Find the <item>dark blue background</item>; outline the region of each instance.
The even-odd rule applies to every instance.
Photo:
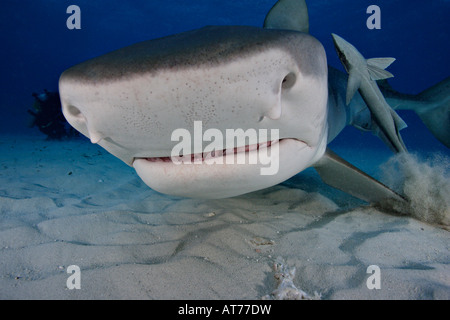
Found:
[[[234,1],[214,0],[69,0],[2,0],[0,13],[1,73],[0,108],[1,112],[0,133],[41,134],[36,130],[25,127],[27,116],[26,110],[33,104],[32,92],[39,92],[44,89],[57,90],[58,77],[66,68],[85,60],[133,43],[209,25],[248,25],[261,26],[265,16],[276,0],[238,0]],[[341,68],[333,47],[330,34],[337,33],[356,46],[366,58],[392,56],[398,60],[388,69],[397,77],[390,82],[394,88],[405,93],[417,93],[442,80],[450,75],[450,46],[449,35],[450,0],[309,0],[308,4],[310,13],[311,34],[315,36],[324,44],[331,65]],[[401,133],[409,148],[427,148],[448,152],[429,133],[414,114],[403,111],[402,116],[410,126]],[[335,143],[364,143],[368,141],[376,146],[380,143],[369,134],[363,134],[351,129],[345,131]],[[382,14],[382,30],[370,30],[366,29],[367,7],[373,4],[380,6]],[[66,29],[67,7],[76,3],[81,9],[82,30],[70,30]]]

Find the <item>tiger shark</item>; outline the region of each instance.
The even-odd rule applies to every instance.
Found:
[[[321,43],[310,34],[306,3],[302,0],[279,0],[267,15],[263,28],[244,26],[211,26],[166,37],[135,44],[87,61],[66,70],[60,77],[59,88],[64,116],[73,127],[136,170],[141,179],[154,190],[170,195],[200,198],[227,198],[251,192],[279,184],[309,167],[315,167],[325,182],[367,202],[378,202],[386,200],[404,201],[404,198],[344,160],[326,147],[349,124],[365,128],[365,123],[371,120],[371,114],[360,95],[356,93],[348,106],[345,99],[347,75],[327,66],[326,53]],[[172,133],[181,128],[192,133],[193,123],[202,122],[203,129],[224,132],[228,129],[242,129],[236,138],[241,142],[249,130],[278,130],[277,140],[261,139],[252,145],[241,144],[231,148],[225,143],[226,148],[214,157],[237,157],[265,150],[272,153],[280,168],[274,175],[260,175],[261,164],[205,164],[205,154],[200,153],[200,160],[195,164],[175,165],[171,159],[171,151],[176,145]],[[194,152],[184,154],[194,157]]]

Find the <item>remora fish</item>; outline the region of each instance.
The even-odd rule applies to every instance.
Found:
[[[400,135],[400,131],[408,126],[387,103],[375,80],[382,80],[394,77],[391,73],[384,70],[396,60],[393,58],[375,58],[366,60],[356,48],[348,42],[336,34],[332,34],[333,40],[340,59],[349,75],[346,97],[346,104],[348,105],[356,92],[358,90],[371,112],[374,122],[371,129],[395,152],[407,152],[406,148]]]

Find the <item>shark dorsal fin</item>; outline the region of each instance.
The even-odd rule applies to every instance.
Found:
[[[385,70],[388,67],[395,61],[395,58],[373,58],[367,60],[367,66],[369,74],[372,80],[376,81],[378,80],[382,80],[394,77],[393,74]]]
[[[269,29],[278,29],[298,31],[300,32],[309,33],[309,16],[307,6],[305,0],[279,0],[272,8],[267,15],[264,22],[264,28]]]

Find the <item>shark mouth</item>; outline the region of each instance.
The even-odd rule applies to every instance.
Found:
[[[217,199],[231,197],[272,186],[288,179],[316,162],[317,153],[323,148],[311,146],[303,141],[293,138],[281,138],[283,139],[257,144],[253,144],[212,153],[186,154],[184,159],[165,157],[147,157],[135,158],[132,165],[141,179],[150,187],[158,192],[175,196],[209,199]],[[208,162],[208,157],[212,158]]]
[[[266,148],[270,148],[284,139],[279,140],[275,140],[257,144],[247,145],[242,147],[238,147],[203,153],[190,154],[176,157],[156,157],[138,158],[134,159],[142,159],[154,163],[163,162],[167,163],[177,161],[187,161],[193,163],[202,163],[210,159],[218,158],[222,157],[235,155],[243,153],[248,153],[252,151],[257,151]]]

